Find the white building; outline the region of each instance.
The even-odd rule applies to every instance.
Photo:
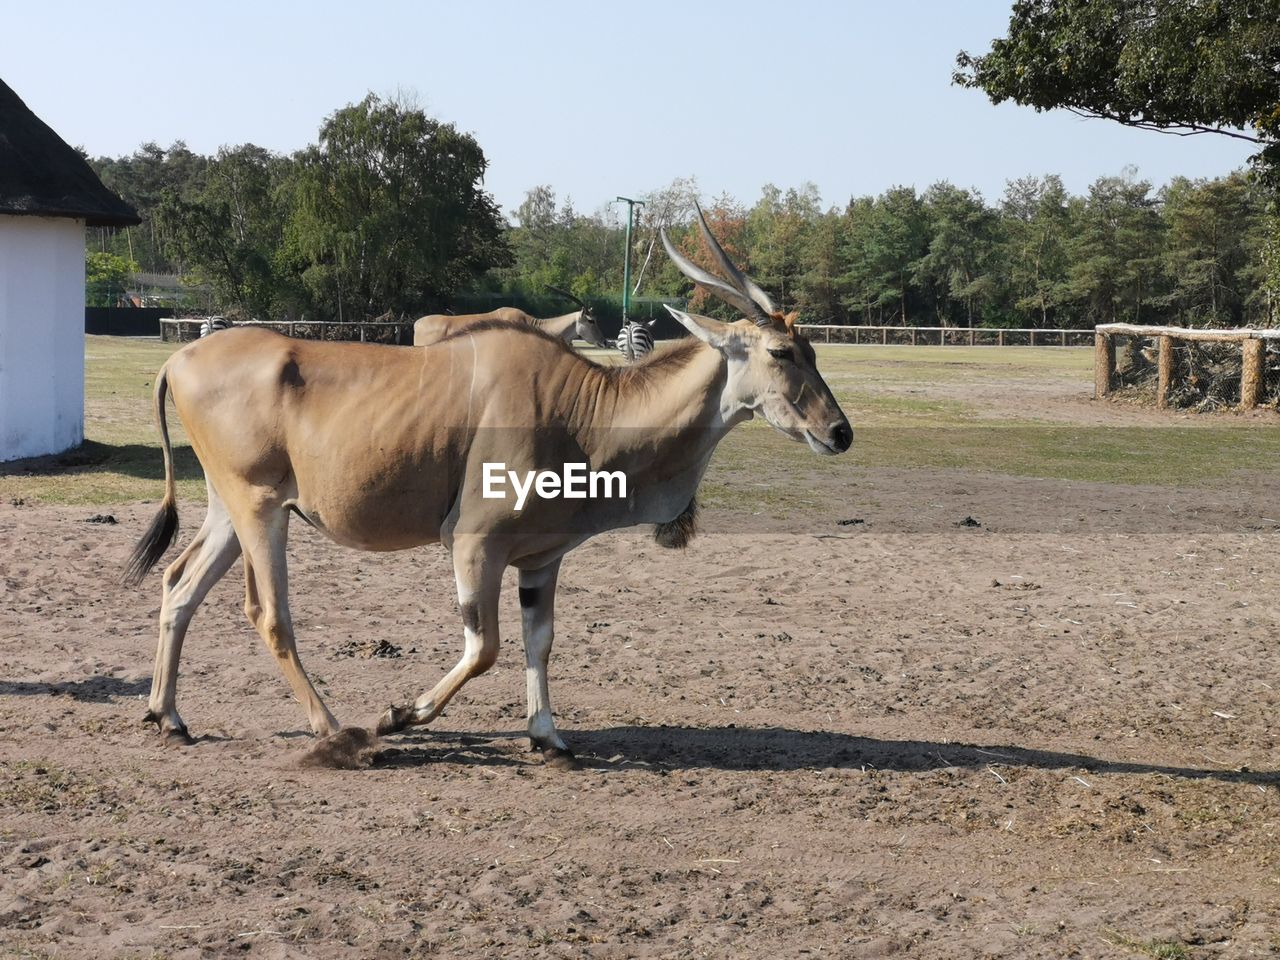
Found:
[[[141,221],[132,208],[103,185],[82,157],[27,108],[13,90],[0,80],[0,461],[60,452],[83,442],[85,226],[131,226]]]

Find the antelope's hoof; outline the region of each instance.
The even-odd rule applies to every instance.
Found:
[[[187,727],[183,726],[163,732],[164,741],[166,745],[177,746],[192,746],[195,742],[194,738],[188,733]]]
[[[195,740],[189,733],[185,725],[170,728],[166,729],[163,718],[154,711],[148,710],[143,719],[143,724],[154,723],[166,744],[171,745],[188,746],[194,744]]]
[[[408,726],[413,714],[413,706],[401,706],[391,705],[379,719],[376,728],[377,736],[383,736],[402,731]]]
[[[545,763],[550,767],[561,770],[581,770],[581,763],[570,749],[559,747],[549,747],[541,750]]]

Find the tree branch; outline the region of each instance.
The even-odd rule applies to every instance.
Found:
[[[1264,143],[1262,138],[1241,132],[1220,127],[1213,127],[1192,123],[1179,123],[1161,124],[1150,121],[1138,120],[1119,114],[1069,106],[1064,109],[1078,116],[1088,119],[1108,119],[1130,127],[1171,135],[1184,137],[1210,133],[1217,134],[1254,143]]]

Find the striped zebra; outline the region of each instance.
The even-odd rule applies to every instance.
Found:
[[[215,332],[227,329],[233,326],[232,321],[220,316],[206,318],[201,324],[199,334],[199,338],[204,338]]]
[[[654,348],[654,337],[651,328],[654,321],[642,322],[628,320],[623,326],[617,338],[616,343],[617,348],[627,362],[637,361],[648,355]]]

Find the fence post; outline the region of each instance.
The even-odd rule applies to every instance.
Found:
[[[968,345],[970,346],[974,346],[976,342],[975,337],[976,337],[975,328],[971,327],[969,328]]]
[[[831,329],[829,325],[825,330],[826,338],[825,342],[830,345],[831,341]]]
[[[882,327],[882,345],[887,345],[887,327]]]
[[[1110,393],[1114,382],[1115,366],[1115,347],[1111,336],[1100,331],[1095,331],[1095,355],[1094,362],[1095,384],[1095,399],[1102,399]]]
[[[1031,329],[1029,332],[1029,346],[1034,347],[1035,345],[1035,329]]]
[[[1265,340],[1251,337],[1243,341],[1242,352],[1241,408],[1246,410],[1256,408],[1261,396],[1264,372]]]
[[[288,322],[288,334],[291,338],[295,336],[295,330],[296,330],[294,322]]]
[[[1164,409],[1168,404],[1168,392],[1172,381],[1173,365],[1173,338],[1163,334],[1159,338],[1157,394],[1156,398],[1157,408]]]
[[[1065,329],[1060,331],[1061,341],[1060,345],[1064,347],[1067,346],[1067,333]]]
[[[1001,347],[1005,346],[1004,330],[1000,329],[998,332],[998,340],[997,345]]]

